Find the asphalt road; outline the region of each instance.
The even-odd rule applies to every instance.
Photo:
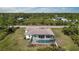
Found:
[[[18,26],[13,26],[15,27],[26,28],[58,28],[69,27],[67,26],[24,26],[16,25]]]

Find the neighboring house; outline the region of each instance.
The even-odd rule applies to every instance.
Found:
[[[66,18],[62,17],[57,17],[53,18],[54,21],[59,20],[66,21],[67,23],[68,20]]]
[[[48,45],[55,44],[54,34],[51,29],[38,28],[27,28],[29,29],[25,30],[25,35],[27,40],[28,39],[32,45]]]
[[[23,19],[29,20],[29,18],[25,17],[17,17],[17,20],[21,21],[19,20],[25,20]]]
[[[18,17],[17,20],[23,20],[25,18],[21,17]]]
[[[74,19],[76,20],[71,20],[71,22],[78,22],[78,19]]]
[[[78,22],[78,19],[74,19],[72,20],[68,20],[68,22],[70,22],[74,23]]]

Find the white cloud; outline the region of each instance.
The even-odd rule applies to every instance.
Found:
[[[66,12],[79,12],[79,8],[76,8],[72,7],[74,8],[62,7],[5,7],[7,8],[3,7],[5,8],[0,8],[0,12],[23,12],[27,13],[28,11],[28,13],[35,12],[44,12],[48,13],[46,12],[52,13],[53,11],[53,13]]]

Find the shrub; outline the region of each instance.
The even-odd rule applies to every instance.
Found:
[[[4,32],[0,33],[0,40],[4,39],[7,34],[7,32]]]
[[[77,25],[73,24],[68,27],[64,27],[63,30],[64,34],[69,35],[73,35],[77,34],[78,36],[79,32],[79,26],[76,24]]]
[[[77,34],[71,36],[71,37],[75,44],[77,44],[79,47],[79,35],[75,35]]]

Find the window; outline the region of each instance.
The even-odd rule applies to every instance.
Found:
[[[37,35],[32,35],[35,37],[37,37]]]
[[[39,40],[36,42],[41,43],[50,43],[55,41],[53,40]]]
[[[44,35],[39,35],[39,38],[44,38]]]
[[[46,38],[50,38],[54,36],[51,35],[46,35]]]

